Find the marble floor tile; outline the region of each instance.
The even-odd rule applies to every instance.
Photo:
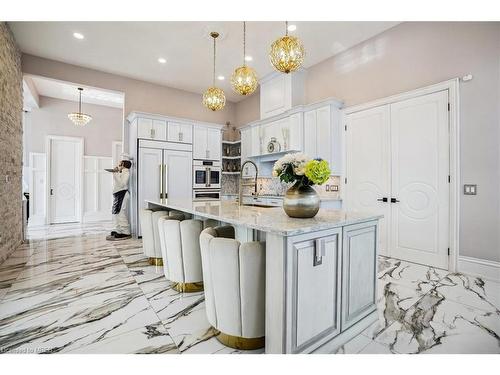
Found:
[[[358,354],[397,354],[395,351],[390,349],[387,345],[384,345],[374,341],[371,341],[370,343],[357,353]]]
[[[168,334],[164,326],[160,322],[145,327],[99,341],[97,343],[85,346],[69,352],[71,354],[178,354],[180,353],[171,337]]]
[[[447,299],[438,292],[433,290],[407,311],[401,320],[392,324],[374,340],[379,343],[388,346],[390,350],[400,353],[493,353],[500,354],[500,315],[475,309],[470,307]]]
[[[451,273],[441,280],[436,290],[447,299],[451,300],[479,309],[500,315],[500,283],[495,282],[483,279],[479,277],[470,276],[460,273]]]
[[[339,347],[333,354],[357,354],[369,344],[373,341],[367,337],[363,335],[358,335],[345,344]]]

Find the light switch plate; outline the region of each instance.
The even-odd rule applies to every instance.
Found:
[[[477,195],[477,185],[473,184],[464,184],[464,195]]]
[[[339,191],[339,186],[337,185],[330,185],[330,191],[337,192]]]

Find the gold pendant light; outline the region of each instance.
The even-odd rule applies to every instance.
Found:
[[[84,126],[89,123],[92,119],[92,116],[82,113],[81,108],[81,97],[83,89],[84,88],[78,88],[79,94],[79,103],[78,112],[75,112],[68,114],[68,117],[75,125],[80,126]]]
[[[277,70],[285,73],[289,73],[298,69],[303,63],[305,51],[301,41],[296,37],[288,35],[288,22],[285,22],[286,32],[285,36],[278,39],[272,43],[269,55],[270,61]]]
[[[234,90],[238,93],[245,96],[253,93],[257,87],[258,81],[256,73],[254,69],[246,66],[246,22],[243,22],[243,65],[235,69],[231,77],[231,84]]]
[[[213,85],[207,89],[203,95],[203,105],[207,108],[213,111],[217,111],[224,108],[226,99],[223,90],[215,86],[216,57],[216,39],[220,34],[216,32],[211,32],[210,36],[213,38],[213,48],[214,52],[213,61]]]

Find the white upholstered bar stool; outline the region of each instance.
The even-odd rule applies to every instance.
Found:
[[[201,255],[199,241],[200,234],[203,229],[203,221],[191,219],[185,220],[176,220],[172,217],[165,217],[159,222],[160,232],[163,237],[162,244],[162,252],[167,264],[164,268],[166,278],[174,283],[173,288],[179,292],[197,292],[203,290],[203,279],[201,263]]]
[[[158,228],[158,220],[163,217],[168,216],[169,212],[165,210],[157,211],[149,209],[141,209],[140,214],[140,218],[142,237],[143,251],[144,255],[148,257],[149,264],[158,266],[162,266],[163,263]]]
[[[207,228],[200,234],[200,244],[202,257],[203,275],[205,290],[205,301],[207,318],[209,322],[219,333],[216,337],[224,345],[238,349],[251,350],[264,347],[265,341],[265,242],[250,242],[242,243],[230,237],[234,237],[234,227],[225,227]]]

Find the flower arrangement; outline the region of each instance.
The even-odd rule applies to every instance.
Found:
[[[327,181],[331,173],[328,162],[320,158],[312,159],[303,153],[292,153],[284,156],[275,162],[273,169],[273,176],[279,177],[282,182],[289,183],[295,183],[299,186],[303,186],[322,185]]]

